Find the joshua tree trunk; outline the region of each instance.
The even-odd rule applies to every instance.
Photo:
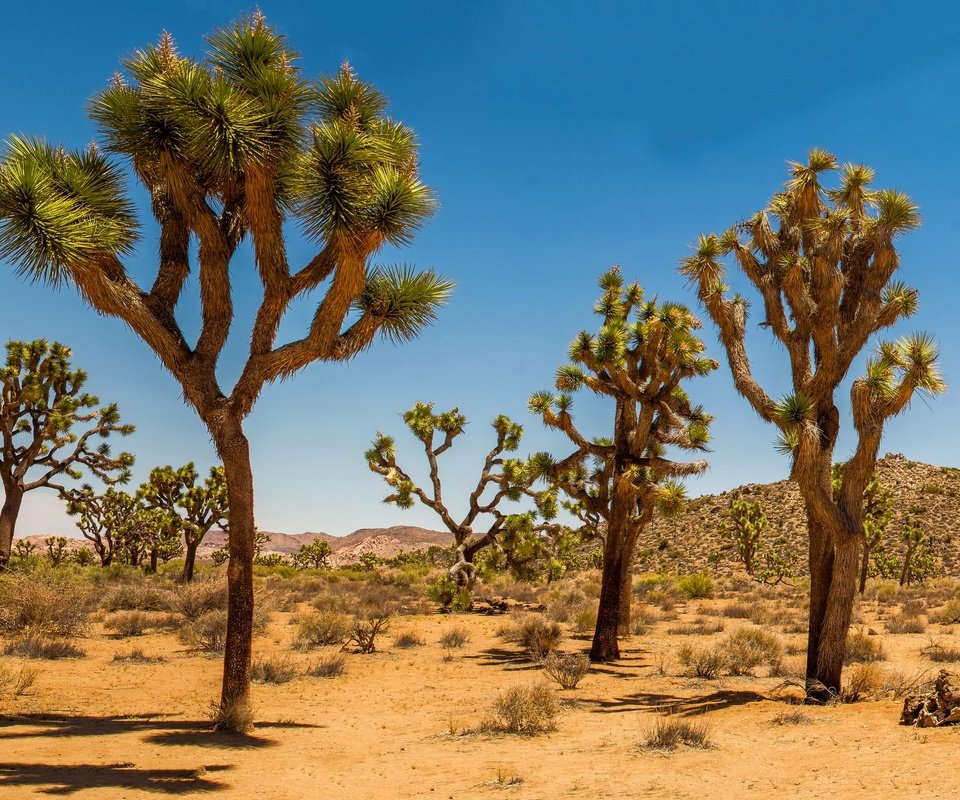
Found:
[[[221,708],[226,714],[249,702],[252,647],[254,532],[253,478],[248,443],[238,419],[227,418],[218,426],[211,426],[211,432],[225,471],[230,512],[228,579],[228,610],[227,631],[221,699]]]
[[[195,566],[195,562],[198,548],[200,543],[199,539],[196,540],[191,537],[186,537],[185,546],[185,553],[183,569],[178,580],[182,583],[187,583],[193,581]]]
[[[153,549],[150,553],[150,573],[155,574],[158,569],[158,549]]]
[[[5,498],[0,515],[0,571],[5,570],[9,562],[16,524],[24,494],[16,484],[5,485]]]
[[[606,662],[620,658],[618,639],[623,610],[623,591],[625,575],[629,575],[633,544],[636,540],[636,534],[630,531],[630,509],[624,508],[628,503],[623,502],[625,498],[614,497],[604,550],[604,557],[596,628],[590,654],[591,662]],[[629,620],[629,598],[626,612]],[[635,500],[631,503],[635,508]]]
[[[871,554],[871,548],[865,537],[861,544],[862,549],[861,556],[860,570],[858,588],[859,594],[864,595],[869,569],[869,558]]]
[[[619,618],[618,628],[620,636],[628,636],[631,632],[631,620],[633,577],[633,557],[639,530],[630,534],[624,544],[625,557],[623,559],[620,583]]]

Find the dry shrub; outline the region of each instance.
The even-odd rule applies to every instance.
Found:
[[[442,633],[439,639],[439,644],[446,649],[460,649],[465,644],[469,642],[471,638],[469,631],[465,628],[461,626],[457,626]]]
[[[743,603],[730,603],[723,607],[721,612],[724,617],[739,619],[749,619],[754,610],[753,606]]]
[[[948,625],[960,622],[960,598],[954,598],[946,603],[946,605],[942,608],[933,616],[932,621],[936,622],[943,625]]]
[[[322,646],[340,644],[345,640],[350,630],[350,621],[348,617],[336,611],[322,611],[310,613],[299,619],[293,646],[298,650],[307,650]]]
[[[927,627],[926,620],[922,617],[914,615],[908,615],[906,611],[902,612],[887,619],[884,624],[888,633],[895,634],[917,634],[925,632]]]
[[[667,633],[671,635],[707,635],[724,631],[725,624],[723,620],[713,620],[702,618],[698,618],[691,622],[673,626],[667,629]]]
[[[386,632],[389,628],[390,620],[392,615],[390,610],[371,610],[355,618],[348,635],[347,642],[353,645],[353,652],[361,654],[371,654],[376,652],[376,640],[379,635]]]
[[[39,668],[25,666],[20,669],[17,674],[13,674],[4,666],[0,664],[0,696],[9,694],[13,697],[19,697],[27,693],[33,685],[39,673]]]
[[[529,654],[534,661],[541,661],[557,648],[563,636],[562,628],[557,622],[545,619],[542,615],[530,613],[519,616],[516,620],[509,636],[510,640],[516,643]]]
[[[710,736],[710,729],[705,720],[693,720],[670,715],[659,717],[654,725],[643,737],[641,745],[644,749],[673,752],[681,745],[699,749],[708,749],[713,746]]]
[[[871,637],[861,629],[848,634],[844,664],[849,665],[855,663],[867,663],[885,660],[886,654],[881,641],[876,637]]]
[[[792,725],[805,725],[810,724],[812,720],[803,709],[799,708],[791,710],[778,712],[772,719],[771,723],[779,726]]]
[[[563,623],[570,622],[573,615],[587,602],[587,596],[579,588],[567,586],[551,589],[546,595],[545,600],[548,616],[555,621]]]
[[[253,730],[253,710],[247,698],[242,698],[227,704],[215,702],[211,703],[210,716],[215,730],[227,733],[245,734]]]
[[[398,635],[394,640],[394,647],[401,649],[410,649],[423,646],[426,644],[425,640],[420,636],[412,632],[405,632]]]
[[[486,731],[516,734],[532,735],[554,729],[559,710],[559,704],[553,690],[545,683],[538,683],[527,686],[514,686],[503,692],[496,700],[493,707],[493,717],[482,726]]]
[[[652,605],[658,606],[661,610],[666,612],[673,611],[677,604],[677,600],[675,595],[661,590],[654,590],[647,593],[645,596],[646,601]]]
[[[153,618],[150,614],[140,611],[127,610],[116,612],[108,616],[104,622],[104,629],[115,633],[118,638],[125,638],[143,635],[153,624]]]
[[[178,633],[179,640],[192,649],[212,655],[224,653],[227,629],[227,614],[225,610],[216,609],[204,613],[183,627]],[[259,605],[254,608],[253,621],[253,635],[263,634],[269,621],[269,613]]]
[[[191,622],[210,612],[226,610],[227,604],[227,587],[225,582],[217,580],[211,580],[197,579],[190,583],[179,585],[172,594],[170,601],[170,609],[179,614],[186,620]]]
[[[847,673],[847,681],[840,694],[840,699],[846,703],[852,703],[879,695],[885,686],[884,673],[877,663],[856,663]]]
[[[290,682],[297,674],[297,667],[289,658],[281,657],[272,657],[254,660],[251,665],[250,672],[251,680],[261,683],[282,684]]]
[[[741,628],[730,635],[721,646],[721,651],[726,658],[727,668],[732,675],[749,675],[758,666],[766,664],[774,671],[779,671],[783,652],[783,647],[778,637],[771,633],[757,628]]]
[[[116,653],[113,658],[113,662],[122,663],[136,663],[140,664],[155,663],[162,663],[165,659],[160,656],[150,656],[146,655],[142,648],[134,648],[127,654]]]
[[[918,617],[925,614],[927,606],[925,600],[918,598],[913,598],[905,601],[902,606],[900,614],[905,618]]]
[[[694,647],[685,644],[677,651],[677,657],[680,665],[692,670],[694,676],[707,679],[715,679],[725,667],[727,662],[725,654],[719,647],[708,648]]]
[[[107,611],[161,611],[169,609],[172,602],[171,592],[150,582],[136,581],[120,585],[108,592],[101,601],[100,606]]]
[[[595,630],[597,619],[597,609],[595,603],[588,603],[580,606],[571,613],[570,620],[571,628],[574,634],[580,635],[587,634]]]
[[[7,643],[4,649],[5,654],[27,658],[53,660],[79,658],[85,657],[86,653],[83,649],[70,640],[64,637],[50,638],[34,633],[29,633]]]
[[[560,685],[564,690],[576,689],[579,683],[590,670],[590,662],[588,657],[582,654],[571,654],[552,652],[544,661],[544,670],[548,677]]]
[[[307,669],[307,675],[312,677],[329,678],[333,678],[338,677],[344,673],[347,661],[346,657],[340,654],[332,654],[321,658]]]
[[[655,609],[648,606],[640,606],[631,609],[630,632],[634,635],[644,635],[649,629],[653,625],[662,617]]]
[[[46,636],[74,637],[83,633],[93,604],[92,594],[89,588],[76,582],[60,578],[15,573],[0,576],[0,630],[13,633],[29,632]]]
[[[921,654],[930,660],[937,663],[951,663],[960,661],[960,648],[944,644],[931,638],[930,642],[927,647],[923,648]]]

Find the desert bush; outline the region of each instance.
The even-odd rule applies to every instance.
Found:
[[[744,603],[731,603],[726,605],[722,608],[721,612],[724,617],[738,619],[749,619],[753,613],[754,607]]]
[[[770,666],[772,670],[779,671],[783,648],[779,638],[770,632],[755,628],[740,628],[729,636],[719,647],[725,658],[727,668],[732,675],[749,675],[757,667],[764,664]]]
[[[118,663],[160,663],[164,661],[164,658],[159,656],[150,656],[146,655],[142,648],[134,648],[127,654],[116,653],[112,660]]]
[[[697,618],[691,622],[679,624],[668,628],[667,633],[671,635],[707,635],[724,631],[725,624],[723,620],[711,620],[703,618]]]
[[[225,582],[210,580],[197,580],[177,586],[170,599],[170,609],[179,614],[186,620],[191,622],[197,620],[202,616],[211,612],[225,610],[227,603],[227,588]]]
[[[411,632],[405,632],[398,635],[394,640],[394,647],[401,649],[410,649],[423,646],[426,642],[423,638],[416,634]]]
[[[557,622],[545,619],[541,614],[529,613],[518,617],[510,634],[510,638],[529,654],[533,660],[541,661],[560,644],[563,634],[562,628]]]
[[[33,685],[39,674],[39,669],[35,667],[24,666],[15,674],[0,664],[0,696],[6,696],[19,697],[27,693]]]
[[[884,684],[884,673],[876,663],[856,663],[847,673],[847,681],[841,692],[840,699],[846,703],[852,703],[878,695]]]
[[[560,706],[552,689],[545,683],[538,683],[527,686],[514,686],[501,693],[493,705],[493,717],[482,726],[486,730],[496,732],[530,735],[554,729]]]
[[[859,630],[848,633],[846,652],[843,664],[866,663],[885,660],[886,654],[881,641],[876,637],[872,637],[863,631]]]
[[[582,654],[568,654],[555,652],[549,654],[544,661],[544,670],[548,677],[560,685],[562,689],[575,689],[590,669],[590,662],[588,657]]]
[[[658,590],[653,590],[644,595],[647,602],[658,607],[665,612],[673,611],[677,604],[676,598],[673,594]]]
[[[65,637],[50,638],[34,633],[29,633],[7,643],[4,649],[5,654],[27,658],[52,660],[80,658],[85,656],[86,652],[72,641]]]
[[[83,633],[93,603],[92,594],[89,588],[76,582],[53,575],[42,575],[10,573],[0,577],[0,630],[15,633],[29,632],[46,636],[74,637]]]
[[[660,615],[655,610],[648,606],[642,605],[631,609],[630,628],[631,635],[642,635],[646,633],[650,627],[660,619]]]
[[[700,749],[708,749],[713,746],[711,740],[709,727],[705,721],[688,719],[670,715],[659,717],[652,728],[644,735],[641,744],[644,749],[672,752],[682,745]]]
[[[225,646],[227,625],[227,611],[219,609],[206,611],[179,630],[178,637],[182,643],[194,649],[211,655],[222,654]],[[253,621],[253,631],[255,635],[264,633],[269,620],[269,615],[263,607],[256,605],[254,610]]]
[[[449,629],[440,635],[439,644],[446,649],[458,649],[463,647],[463,645],[470,641],[470,634],[468,630],[461,626]]]
[[[334,654],[322,658],[315,664],[309,667],[307,671],[308,675],[313,677],[330,678],[338,677],[343,674],[346,666],[346,658],[342,655],[338,654]]]
[[[680,665],[691,670],[696,677],[708,679],[714,679],[719,675],[726,665],[727,661],[725,653],[718,647],[709,648],[695,647],[688,645],[682,645],[677,652],[677,657]]]
[[[544,598],[546,603],[548,616],[557,622],[566,623],[570,622],[574,614],[583,607],[587,600],[587,596],[578,587],[568,587],[551,589]]]
[[[695,574],[681,577],[677,583],[677,587],[680,593],[688,599],[700,599],[712,597],[714,588],[712,577],[704,573],[695,573]]]
[[[171,592],[151,582],[145,581],[137,581],[117,586],[105,594],[99,605],[107,611],[161,611],[169,609],[172,601]]]
[[[792,725],[803,725],[810,724],[812,720],[803,709],[799,708],[780,712],[772,718],[771,723],[779,726]]]
[[[887,619],[884,624],[888,633],[895,634],[917,634],[925,632],[927,625],[925,618],[917,616],[907,616],[904,611]]]
[[[954,598],[947,602],[943,608],[939,609],[933,617],[932,621],[945,625],[954,624],[960,621],[960,598]]]
[[[949,663],[960,662],[960,648],[954,647],[932,639],[926,648],[921,649],[921,655],[936,663]]]
[[[131,611],[118,611],[108,616],[104,621],[105,630],[113,632],[120,638],[139,636],[143,635],[148,628],[152,626],[153,618],[146,612],[129,610]]]
[[[376,639],[381,633],[385,633],[389,628],[391,613],[386,610],[371,610],[355,618],[348,634],[347,645],[352,644],[354,652],[362,654],[371,654],[376,652]]]
[[[293,646],[298,650],[308,650],[321,646],[339,644],[343,643],[350,631],[350,621],[348,617],[335,611],[322,611],[308,614],[298,620],[296,633]]]
[[[433,583],[427,586],[426,593],[428,599],[440,605],[442,609],[458,613],[469,612],[472,608],[472,596],[467,588],[459,587],[448,575],[443,575]]]
[[[250,668],[250,677],[254,682],[277,684],[286,684],[298,675],[296,665],[288,658],[273,657],[254,660]]]
[[[905,601],[902,606],[900,614],[905,618],[916,618],[926,613],[926,602],[920,598],[912,598]]]
[[[597,617],[597,610],[596,603],[589,603],[581,606],[571,612],[570,623],[573,633],[580,635],[589,633],[596,629]]]

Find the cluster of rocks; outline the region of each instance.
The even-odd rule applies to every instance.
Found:
[[[960,724],[960,687],[955,683],[957,675],[941,669],[932,690],[925,694],[912,694],[905,698],[900,724],[917,726],[921,728]]]

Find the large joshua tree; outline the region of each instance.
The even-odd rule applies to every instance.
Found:
[[[159,233],[155,278],[141,287],[122,262],[137,238],[137,216],[124,188],[126,172],[94,146],[74,152],[33,139],[10,138],[0,170],[0,254],[14,262],[22,275],[56,284],[70,282],[99,313],[120,318],[145,342],[180,383],[185,398],[206,425],[225,470],[230,508],[228,625],[221,699],[222,728],[248,727],[248,705],[253,606],[254,497],[250,453],[242,425],[265,384],[290,377],[314,361],[346,361],[368,346],[378,334],[395,341],[410,339],[432,320],[451,286],[432,273],[405,268],[370,268],[371,258],[385,245],[407,243],[434,209],[433,192],[418,179],[417,143],[411,129],[387,116],[384,96],[344,65],[336,76],[307,79],[298,68],[294,51],[258,14],[209,35],[207,55],[200,60],[179,55],[169,35],[129,57],[109,87],[93,98],[89,108],[109,152],[120,156],[149,194]],[[247,264],[247,252],[260,284],[260,300],[249,335],[249,349],[232,386],[222,384],[217,366],[234,322],[232,282]],[[277,342],[279,326],[292,302],[321,291],[305,331],[291,341]],[[175,314],[192,273],[199,289],[200,333],[190,342]],[[287,223],[295,223],[316,246],[315,255],[303,264],[290,264],[286,246]]]
[[[549,427],[563,431],[576,448],[568,457],[543,464],[543,472],[587,513],[606,522],[603,569],[597,623],[590,655],[593,662],[619,659],[618,630],[629,627],[631,568],[637,538],[658,508],[672,512],[683,501],[683,486],[676,480],[705,471],[706,460],[684,463],[667,458],[667,447],[699,452],[708,449],[710,416],[699,406],[692,405],[681,383],[690,377],[706,375],[719,365],[703,355],[704,346],[694,333],[701,322],[683,306],[644,300],[641,287],[635,282],[625,286],[619,268],[614,267],[600,278],[602,294],[594,310],[604,321],[596,335],[583,330],[569,347],[571,363],[558,368],[555,387],[562,393],[540,392],[530,398],[530,408]],[[572,393],[584,388],[615,401],[611,437],[588,439],[575,425],[571,413]]]
[[[476,576],[475,556],[484,548],[495,544],[499,535],[508,529],[533,528],[533,513],[508,514],[501,506],[506,501],[517,501],[526,496],[532,498],[539,514],[546,522],[555,516],[555,494],[549,490],[537,491],[531,488],[540,475],[525,459],[504,457],[505,453],[517,451],[524,429],[504,415],[497,416],[491,424],[497,436],[494,445],[485,458],[475,487],[468,497],[464,514],[458,520],[444,499],[438,458],[450,449],[465,430],[466,418],[457,408],[435,414],[433,404],[418,402],[402,416],[410,431],[422,444],[429,469],[429,487],[425,490],[397,463],[395,442],[392,437],[379,433],[365,454],[370,469],[381,476],[393,491],[384,501],[403,509],[411,508],[417,500],[438,515],[455,540],[457,560],[450,570],[450,576],[460,588],[473,589]]]
[[[856,584],[858,554],[863,540],[864,494],[873,475],[885,421],[906,408],[916,392],[940,393],[945,387],[936,365],[938,350],[933,339],[923,333],[880,344],[877,354],[866,362],[865,374],[852,382],[850,398],[857,447],[843,468],[836,496],[831,491],[831,464],[842,420],[835,393],[871,336],[916,312],[917,292],[894,278],[900,262],[894,240],[920,224],[916,206],[901,191],[869,189],[874,172],[862,164],[838,165],[834,155],[815,149],[806,164],[791,164],[792,177],[767,208],[719,235],[701,236],[695,252],[684,260],[682,267],[719,332],[737,388],[761,418],[780,429],[780,448],[791,455],[791,473],[804,499],[809,532],[810,602],[806,682],[808,698],[817,703],[838,692]],[[729,298],[724,280],[727,259],[732,259],[762,296],[762,323],[787,353],[793,392],[776,402],[754,378],[747,352],[747,301],[738,294]],[[839,171],[837,188],[823,187],[821,177]]]
[[[113,432],[125,437],[134,431],[134,426],[121,423],[117,406],[113,404],[98,408],[99,398],[83,391],[87,376],[83,371],[71,369],[71,349],[59,343],[36,340],[31,342],[13,341],[7,343],[7,360],[0,374],[0,476],[4,491],[4,500],[0,516],[0,569],[4,569],[9,561],[17,521],[25,493],[40,488],[53,488],[63,495],[67,490],[63,479],[79,479],[85,470],[107,484],[125,483],[129,478],[134,456],[125,452],[113,456],[106,440]]]

